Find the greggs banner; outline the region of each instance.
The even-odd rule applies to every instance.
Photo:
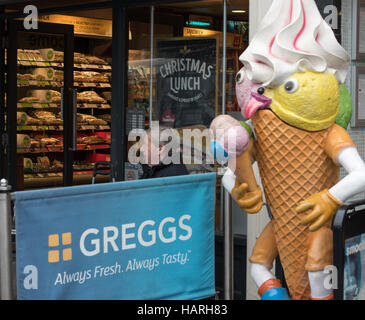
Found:
[[[213,296],[215,292],[214,273],[214,229],[215,173],[182,176],[81,186],[32,191],[17,192],[15,205],[16,225],[17,285],[18,299],[126,299],[130,300],[159,299],[197,299]]]

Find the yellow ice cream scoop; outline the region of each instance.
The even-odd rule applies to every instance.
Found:
[[[309,131],[319,131],[329,128],[335,121],[339,110],[340,94],[340,89],[338,81],[331,72],[319,73],[307,70],[308,71],[294,73],[280,86],[273,88],[265,88],[264,95],[272,100],[270,108],[281,120],[295,127]]]

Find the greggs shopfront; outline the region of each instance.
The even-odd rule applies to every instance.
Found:
[[[246,120],[241,113],[236,95],[236,77],[243,66],[240,57],[257,31],[259,23],[271,5],[271,0],[126,1],[74,0],[40,1],[0,1],[0,27],[3,45],[0,50],[0,176],[6,178],[13,191],[36,191],[65,186],[77,186],[105,182],[139,180],[142,175],[142,167],[129,161],[129,153],[136,141],[130,138],[130,133],[136,129],[148,130],[153,123],[174,128],[180,133],[185,129],[205,131],[217,115],[227,114],[240,121]],[[361,157],[365,156],[364,132],[365,114],[361,101],[363,67],[361,63],[364,56],[360,33],[361,27],[362,1],[316,0],[321,15],[332,29],[337,39],[352,56],[346,84],[353,98],[353,113],[348,130],[359,150]],[[247,257],[269,216],[266,208],[262,208],[264,218],[249,217],[232,201],[233,216],[234,287],[233,297],[239,299],[257,299],[256,289],[246,269]],[[219,173],[214,189],[215,275],[216,294],[221,295],[224,289],[223,244],[223,229],[224,193]],[[191,148],[188,153],[183,152],[182,157],[189,174],[219,172],[219,164],[206,162],[208,140],[204,138],[188,144]],[[99,255],[103,241],[106,249],[123,250],[114,241],[120,234],[108,235],[116,230],[113,226],[106,230],[101,241],[101,229],[88,229],[83,243],[99,243]],[[176,220],[175,241],[186,241],[192,227],[189,216],[180,215]],[[48,247],[69,246],[72,242],[68,237],[68,231],[59,229],[53,233]],[[160,265],[172,261],[182,263],[191,253],[182,249],[159,258]],[[169,241],[162,231],[165,220],[149,222],[146,216],[139,226],[156,224],[156,235]],[[112,277],[119,269],[118,264],[110,259],[108,271]],[[58,272],[55,284],[64,285],[66,275]],[[94,277],[94,267],[76,277]],[[123,225],[120,236],[129,238],[128,225]],[[199,154],[200,160],[195,162],[183,157]],[[57,250],[49,256],[56,261],[62,260]],[[130,260],[132,269],[143,262]],[[153,259],[145,263],[148,268],[158,261]],[[84,246],[81,251],[87,254],[93,250]],[[278,262],[276,271],[280,276],[281,268]],[[96,175],[98,169],[102,171],[107,175]],[[181,144],[186,144],[181,134]],[[99,265],[98,275],[103,274]]]

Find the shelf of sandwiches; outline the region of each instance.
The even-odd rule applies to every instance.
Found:
[[[31,132],[26,134],[17,134],[17,152],[21,154],[33,154],[55,152],[63,152],[63,135],[55,133],[47,134]],[[77,151],[86,151],[110,149],[110,132],[105,132],[83,133],[77,133]]]
[[[61,93],[54,90],[28,90],[27,95],[18,101],[17,121],[18,131],[24,130],[39,131],[54,130],[59,131],[63,131],[63,121],[61,118],[60,103],[61,105]],[[112,108],[107,102],[110,97],[110,92],[101,93],[100,95],[93,91],[77,92],[77,104],[78,110],[83,109],[103,109],[107,110]],[[77,113],[76,125],[78,130],[109,130],[111,118],[110,113],[95,116],[81,113]],[[105,95],[104,99],[101,95]]]
[[[24,158],[23,161],[24,175],[24,179],[41,178],[46,178],[63,177],[63,162],[56,159],[51,160],[48,156],[38,156],[31,158]],[[93,172],[94,163],[85,161],[78,161],[73,164],[73,175],[79,175],[92,174]]]
[[[32,68],[21,68],[22,72],[17,74],[17,81],[18,87],[50,87],[59,88],[63,86],[63,82],[64,76],[63,71],[58,69],[64,67],[63,61],[64,57],[63,52],[50,49],[29,50],[23,49],[18,49],[18,66],[29,67]],[[84,88],[111,88],[111,64],[107,61],[98,57],[75,52],[74,55],[74,69],[74,86]]]
[[[45,49],[33,50],[22,49],[18,49],[17,54],[17,64],[20,66],[29,67],[56,67],[63,68],[64,54],[62,51],[57,51],[50,48]],[[87,70],[91,69],[102,70],[112,70],[111,64],[107,61],[103,59],[98,57],[74,52],[74,68]]]
[[[22,111],[17,111],[17,131],[63,131],[63,122],[60,111],[56,112],[35,109],[26,112]],[[88,114],[76,113],[76,130],[110,130],[110,126],[109,124],[111,118],[109,114],[105,115],[101,115],[98,117]]]
[[[36,86],[45,87],[49,86],[52,87],[63,87],[64,74],[62,70],[58,70],[51,68],[34,68],[29,70],[25,73],[17,73],[17,83],[18,87]],[[83,87],[110,88],[111,78],[111,72],[105,72],[103,73],[95,71],[74,71],[74,87]]]
[[[25,97],[18,100],[17,108],[33,108],[37,109],[50,108],[60,108],[61,100],[61,93],[55,90],[44,90],[41,89],[37,90],[28,90]],[[90,91],[77,92],[77,107],[82,108],[109,109],[111,109],[110,100],[111,102],[111,92],[103,92],[99,94],[94,91],[90,90]]]

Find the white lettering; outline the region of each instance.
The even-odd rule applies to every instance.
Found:
[[[365,241],[362,241],[362,242],[351,246],[346,248],[346,256],[347,256],[358,253],[359,252],[365,250]]]
[[[171,59],[167,62],[165,64],[161,65],[159,69],[161,77],[165,78],[175,73],[184,72],[182,71],[194,72],[201,75],[204,80],[206,80],[211,77],[214,66],[209,64],[208,66],[206,62],[202,62],[198,59],[184,58],[179,59]]]
[[[187,232],[187,234],[183,236],[184,235],[180,235],[179,238],[180,240],[185,241],[191,238],[192,234],[192,228],[189,226],[183,223],[185,219],[186,220],[190,220],[191,218],[191,216],[189,215],[183,215],[179,220],[179,227]]]
[[[168,75],[163,72],[164,71],[164,67],[163,64],[160,68],[160,75],[164,78]]]
[[[171,77],[170,80],[170,90],[174,92],[176,94],[180,91],[199,91],[200,89],[200,78],[198,77]]]
[[[98,239],[94,239],[90,242],[94,247],[94,249],[90,251],[85,248],[85,241],[86,237],[90,234],[95,234],[96,236],[99,232],[99,230],[94,228],[90,228],[92,229],[88,229],[81,235],[80,240],[80,249],[82,253],[86,256],[93,256],[99,253],[100,253],[100,240]]]
[[[146,246],[146,247],[151,246],[156,243],[156,232],[155,230],[151,230],[146,233],[151,237],[151,240],[149,241],[145,241],[142,236],[143,231],[145,226],[147,225],[154,226],[155,224],[156,223],[152,220],[146,220],[148,221],[144,221],[140,226],[138,230],[138,240],[141,245]]]
[[[108,227],[104,227],[104,242],[103,240],[104,253],[108,253],[108,243],[110,243],[114,251],[118,251],[119,250],[117,245],[115,242],[118,236],[118,228],[117,228],[114,226],[110,226]],[[110,231],[114,232],[112,236],[108,236],[109,231]]]
[[[156,225],[156,221],[152,220],[146,220],[140,223],[137,227],[135,223],[122,224],[120,228],[121,232],[117,226],[107,226],[102,229],[102,234],[99,235],[100,230],[95,228],[90,228],[84,231],[81,235],[79,244],[81,253],[86,256],[94,256],[101,253],[101,245],[103,245],[102,253],[108,253],[111,247],[113,252],[117,252],[120,250],[127,250],[136,248],[137,244],[145,247],[149,247],[155,245],[158,237],[162,243],[170,243],[177,240],[184,241],[189,240],[192,236],[192,227],[187,223],[191,220],[191,215],[186,214],[181,216],[178,220],[172,217],[166,217],[159,222],[158,227]],[[64,283],[64,279],[61,280],[57,278],[56,283]],[[120,236],[121,240],[117,240]]]
[[[123,224],[122,227],[122,250],[125,250],[137,248],[135,243],[127,244],[126,240],[129,239],[131,239],[135,237],[135,234],[133,233],[126,233],[126,230],[131,228],[135,228],[135,223],[132,223],[128,224]]]
[[[166,238],[163,233],[163,229],[166,223],[171,222],[171,223],[175,222],[175,219],[171,217],[166,217],[168,218],[163,219],[160,225],[158,231],[159,237],[163,243],[170,243],[176,240],[176,229],[177,228],[173,227],[168,228],[168,230],[171,234],[172,235],[170,238]]]

